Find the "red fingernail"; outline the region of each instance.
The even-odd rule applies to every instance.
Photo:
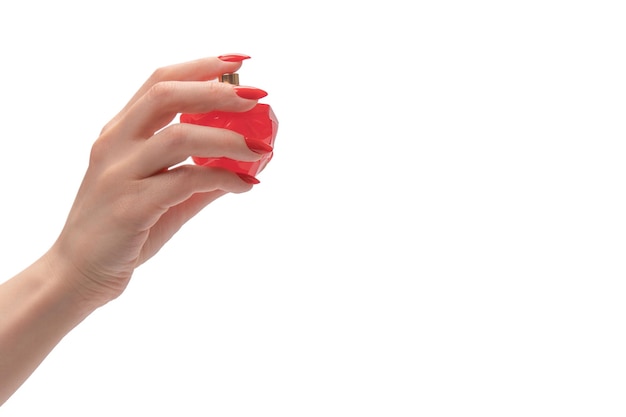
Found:
[[[245,182],[249,184],[259,184],[260,182],[258,179],[253,176],[242,173],[237,173],[238,176]]]
[[[250,150],[251,150],[256,153],[262,154],[266,154],[269,153],[273,151],[273,147],[265,142],[261,140],[245,138],[245,141]]]
[[[234,89],[237,95],[242,98],[247,99],[257,100],[263,97],[267,96],[268,93],[263,90],[253,87],[249,87],[235,86]]]
[[[224,54],[226,55],[221,55],[217,58],[225,62],[240,62],[242,61],[250,58],[251,57],[243,54]]]

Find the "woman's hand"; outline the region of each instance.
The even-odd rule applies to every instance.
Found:
[[[198,113],[215,110],[244,111],[251,109],[265,93],[261,90],[207,81],[227,72],[236,71],[247,56],[229,55],[216,58],[208,58],[163,68],[156,71],[115,118],[105,126],[92,149],[89,166],[63,230],[49,251],[27,268],[0,286],[0,406],[12,395],[63,337],[97,308],[121,294],[126,287],[135,268],[155,254],[183,224],[209,203],[228,192],[241,193],[249,190],[256,181],[253,177],[242,176],[223,170],[184,163],[191,156],[224,157],[245,161],[257,161],[267,149],[231,131],[189,124],[170,124],[180,112]]]
[[[65,280],[89,303],[101,305],[120,295],[126,287],[135,268],[154,255],[181,226],[208,204],[228,192],[241,193],[250,190],[256,179],[227,171],[183,163],[192,155],[211,157],[223,156],[242,161],[256,161],[262,156],[248,147],[243,136],[232,131],[188,124],[171,123],[179,113],[198,113],[216,110],[241,112],[251,109],[258,101],[244,98],[265,95],[261,90],[208,81],[224,73],[236,71],[247,56],[235,54],[189,62],[157,69],[118,115],[105,126],[92,148],[89,166],[65,225],[58,239],[46,256],[54,271],[63,271],[58,275]]]

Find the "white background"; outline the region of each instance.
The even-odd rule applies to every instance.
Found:
[[[1,280],[8,279],[42,254],[57,237],[87,164],[89,150],[101,127],[118,111],[156,67],[234,51],[251,55],[240,72],[243,84],[264,88],[280,122],[275,157],[252,193],[223,197],[192,220],[155,258],[138,269],[125,295],[96,312],[65,338],[20,390],[0,410],[0,416],[433,416],[622,416],[626,413],[625,263],[626,237],[626,127],[626,16],[619,1],[317,1],[308,3],[277,1],[75,2],[3,2],[0,7],[1,213]]]

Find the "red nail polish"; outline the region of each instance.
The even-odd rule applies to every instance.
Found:
[[[219,59],[225,62],[240,62],[247,59],[250,59],[250,56],[242,54],[226,54],[218,56],[218,60]]]
[[[249,149],[253,151],[254,152],[261,154],[265,154],[273,151],[273,147],[271,146],[267,143],[261,140],[248,138],[245,138],[245,141]]]
[[[251,175],[249,175],[241,173],[237,173],[238,176],[245,182],[249,184],[259,184],[260,182],[258,179]]]
[[[183,114],[179,117],[181,122],[227,129],[234,131],[243,135],[249,148],[255,152],[263,154],[259,160],[252,162],[237,161],[232,159],[223,157],[219,158],[193,157],[195,164],[226,169],[236,173],[254,178],[270,161],[273,156],[273,149],[278,127],[278,121],[271,107],[267,104],[258,103],[251,110],[244,112],[233,112],[215,111],[199,114]],[[255,91],[254,96],[245,98],[257,99],[266,96],[265,91],[254,88],[238,86],[238,73],[223,74],[220,81],[234,84],[237,92],[243,91],[248,92]],[[259,95],[259,91],[264,94]]]
[[[250,99],[257,100],[266,96],[268,93],[263,90],[253,87],[242,87],[238,86],[234,88],[235,92],[238,96],[246,99]]]

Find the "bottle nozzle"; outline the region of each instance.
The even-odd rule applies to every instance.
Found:
[[[227,73],[221,75],[219,80],[222,82],[228,83],[234,85],[239,85],[239,77],[238,73]]]

